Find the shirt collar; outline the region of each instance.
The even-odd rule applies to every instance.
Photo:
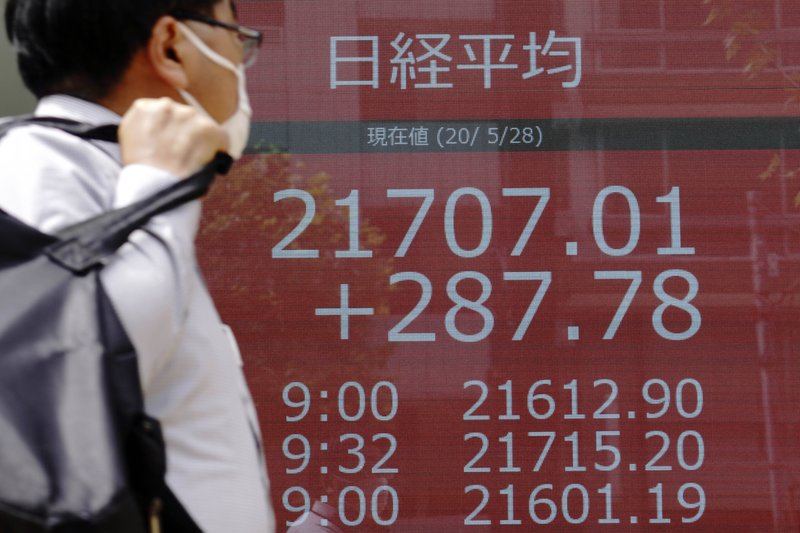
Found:
[[[122,118],[116,113],[100,105],[78,98],[66,95],[57,94],[43,97],[39,102],[34,112],[35,116],[64,118],[94,125],[113,124],[119,124]],[[121,159],[119,144],[102,141],[89,141],[106,153],[118,163]]]
[[[40,100],[34,112],[35,116],[49,116],[70,119],[82,122],[96,125],[105,124],[117,124],[121,121],[121,117],[114,112],[100,105],[71,96],[63,95],[54,95],[46,96]]]

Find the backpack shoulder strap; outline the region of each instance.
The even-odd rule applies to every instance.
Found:
[[[39,125],[54,128],[87,140],[96,140],[112,142],[118,142],[117,132],[118,126],[114,124],[93,125],[69,119],[58,117],[51,117],[28,115],[23,115],[12,117],[0,123],[0,137],[4,136],[7,132],[16,127],[28,125]]]
[[[227,173],[234,160],[227,154],[220,152],[206,165],[196,173],[130,206],[107,212],[58,232],[59,241],[49,246],[46,252],[52,259],[77,274],[83,274],[100,265],[122,245],[133,231],[143,225],[151,218],[204,195],[208,190],[216,175]],[[43,117],[26,115],[12,118],[0,123],[0,138],[13,128],[28,125],[38,125],[55,128],[86,140],[95,140],[118,142],[117,124],[94,125],[57,117]]]
[[[96,267],[101,266],[107,258],[126,242],[131,233],[145,224],[150,218],[173,209],[192,200],[202,197],[209,189],[217,174],[226,174],[232,165],[233,159],[226,153],[218,152],[214,158],[196,173],[169,186],[134,204],[101,214],[91,219],[65,229],[58,233],[60,241],[48,247],[46,252],[50,258],[77,274],[84,274]]]

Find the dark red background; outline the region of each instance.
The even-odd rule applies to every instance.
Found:
[[[319,498],[320,467],[338,465],[318,447],[346,433],[395,435],[399,449],[387,465],[400,469],[391,481],[400,496],[400,514],[391,531],[533,530],[569,531],[795,531],[800,523],[800,458],[798,284],[798,181],[790,173],[800,165],[798,150],[703,150],[482,153],[268,154],[247,156],[232,176],[220,181],[208,201],[199,246],[204,269],[222,316],[236,331],[261,419],[279,529],[296,515],[285,512],[281,498],[287,487],[302,486]],[[732,10],[704,25],[712,9],[725,3],[696,0],[506,0],[462,0],[441,8],[422,1],[294,1],[239,2],[241,20],[267,32],[259,65],[248,73],[257,122],[482,119],[779,117],[800,111],[791,90],[800,13],[790,2],[732,2]],[[584,70],[580,88],[565,90],[555,78],[520,79],[523,71],[496,74],[497,85],[486,91],[478,74],[454,71],[456,62],[465,61],[458,34],[507,33],[519,36],[510,61],[527,65],[521,47],[529,31],[550,31],[583,38]],[[454,90],[401,90],[389,84],[391,40],[399,33],[450,33]],[[636,195],[642,214],[641,238],[633,254],[618,259],[602,255],[592,237],[592,204],[599,191],[610,185],[626,186]],[[494,225],[491,248],[479,258],[457,258],[446,244],[443,219],[447,197],[461,186],[479,188],[490,198]],[[447,280],[463,270],[484,273],[494,288],[487,305],[496,320],[492,335],[478,343],[458,343],[445,332],[444,316],[452,305],[445,292]],[[667,269],[685,269],[698,278],[699,294],[692,302],[702,313],[700,333],[685,341],[668,341],[657,335],[650,320],[659,301],[653,294],[653,278]],[[382,41],[381,88],[329,88],[329,40],[336,35],[379,35]],[[392,422],[349,423],[338,417],[335,399],[322,400],[323,389],[333,398],[344,382],[357,381],[368,389],[384,379],[398,386],[400,411]],[[552,482],[557,502],[566,484],[581,483],[590,491],[590,516],[583,525],[571,526],[561,518],[544,527],[531,522],[527,498],[536,486]],[[674,389],[683,378],[701,382],[705,407],[697,419],[681,418],[673,407],[664,418],[645,419],[653,408],[641,398],[644,382],[660,377]],[[271,249],[295,226],[303,210],[299,200],[272,201],[274,192],[291,188],[307,189],[317,200],[318,217],[297,243],[320,251],[321,259],[271,259]],[[417,285],[388,283],[393,272],[423,273],[433,284],[433,301],[407,331],[433,331],[434,343],[388,343],[386,334],[420,299]],[[553,282],[524,340],[510,340],[537,284],[503,282],[503,271],[552,271]],[[570,394],[562,386],[577,378],[581,412],[590,414],[602,404],[608,389],[591,386],[596,379],[612,379],[619,387],[619,399],[609,411],[624,414],[615,427],[602,420],[565,420]],[[432,188],[437,198],[406,258],[393,257],[420,203],[386,198],[388,189]],[[510,251],[533,208],[532,199],[503,198],[502,188],[550,187],[551,199],[523,255],[511,258]],[[641,270],[643,283],[614,340],[601,340],[628,284],[593,279],[598,270]],[[347,209],[333,203],[360,190],[362,248],[375,251],[372,259],[336,259],[332,252],[347,248]],[[654,200],[680,186],[683,245],[697,248],[694,256],[657,256],[656,249],[670,244],[668,207]],[[315,308],[337,306],[342,283],[349,283],[352,306],[377,308],[376,317],[352,317],[350,341],[340,340],[338,319],[314,316]],[[686,430],[699,431],[705,442],[705,464],[689,473],[676,466],[676,439]],[[526,393],[533,382],[550,378],[557,409],[551,419],[537,422],[526,413]],[[594,431],[620,430],[621,466],[611,473],[593,471],[591,464],[608,458],[594,451]],[[313,442],[311,464],[302,474],[288,475],[281,443],[296,432]],[[287,423],[282,388],[296,380],[309,386],[314,400],[304,421]],[[477,245],[482,220],[476,203],[465,199],[456,212],[457,237],[466,249]],[[702,485],[707,500],[704,516],[695,524],[681,525],[680,518],[694,514],[677,504],[675,489],[688,481]],[[607,203],[605,228],[610,243],[620,247],[630,227],[626,206],[615,198]],[[486,485],[492,496],[481,517],[494,523],[484,529],[462,525],[481,498],[463,491],[470,484]],[[531,472],[539,451],[525,435],[530,431],[556,431],[558,436],[541,472]],[[642,472],[661,442],[644,436],[653,429],[668,433],[672,444],[661,463],[675,467],[669,472]],[[756,10],[764,17],[728,60],[724,40]],[[472,432],[487,433],[491,446],[479,465],[492,467],[490,474],[463,474],[480,445],[463,437]],[[463,388],[467,380],[484,380],[490,395],[478,412],[491,415],[491,421],[463,421],[463,415],[477,399],[477,388]],[[614,514],[622,524],[599,526],[604,501],[595,490],[610,482],[614,488]],[[562,438],[578,430],[585,473],[564,472],[572,457]],[[513,431],[518,473],[500,473],[506,450],[496,439]],[[664,483],[664,516],[673,519],[670,525],[648,524],[656,509],[649,488]],[[775,57],[751,78],[743,71],[759,45],[775,51]],[[514,484],[518,527],[498,524],[506,515],[506,499],[497,491]],[[505,396],[497,386],[513,381],[515,422],[496,419],[505,412]],[[664,316],[669,329],[685,329],[686,314],[672,310]],[[756,219],[747,214],[750,191],[761,193]],[[567,341],[569,325],[580,325],[580,341]],[[754,290],[754,268],[762,270],[763,291]],[[565,255],[567,241],[578,242],[578,256]],[[682,297],[686,286],[676,282],[667,291]],[[774,454],[774,487],[770,487],[769,453]],[[759,320],[765,327],[761,349],[756,331]],[[476,331],[463,312],[461,329]],[[367,520],[358,531],[379,530]],[[477,287],[464,282],[464,295]]]

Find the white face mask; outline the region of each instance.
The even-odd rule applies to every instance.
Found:
[[[235,159],[239,159],[246,148],[250,130],[250,122],[252,114],[246,87],[245,69],[244,65],[236,65],[226,58],[213,50],[207,45],[183,23],[177,22],[180,28],[191,42],[210,60],[224,68],[231,71],[237,76],[238,84],[238,107],[234,114],[221,124],[229,136],[230,142],[229,154]],[[193,96],[184,90],[178,89],[179,93],[187,103],[211,118],[209,114]]]

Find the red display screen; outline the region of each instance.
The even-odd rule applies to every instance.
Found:
[[[200,260],[221,314],[238,338],[260,419],[279,531],[314,519],[350,531],[664,531],[786,532],[800,529],[800,127],[800,5],[791,0],[337,0],[238,1],[240,21],[266,33],[260,60],[247,74],[255,117],[248,154],[231,175],[219,180],[206,204],[199,245]]]

